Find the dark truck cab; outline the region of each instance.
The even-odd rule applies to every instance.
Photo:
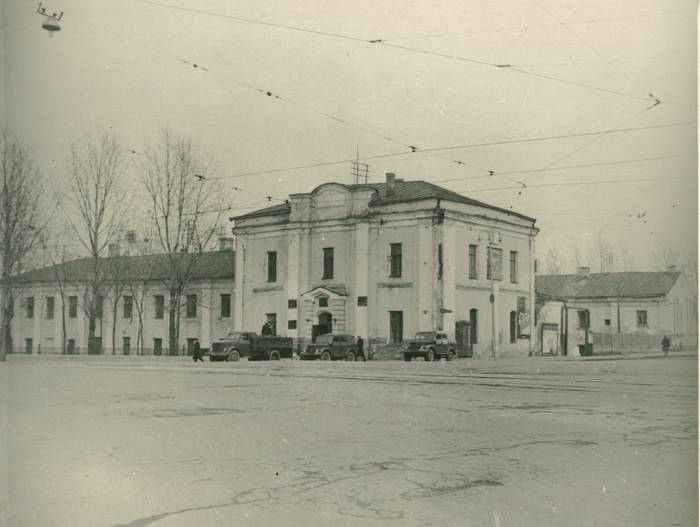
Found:
[[[251,332],[233,332],[214,343],[209,351],[210,361],[237,361],[241,358],[247,357],[251,360],[278,360],[282,358],[291,358],[293,354],[293,339],[289,337],[269,336],[261,336]]]
[[[410,361],[414,358],[418,357],[422,357],[427,361],[434,361],[435,359],[444,358],[449,361],[453,360],[456,356],[456,343],[450,341],[448,337],[445,333],[436,331],[422,331],[416,333],[415,338],[404,343],[403,350],[403,356],[405,361]]]

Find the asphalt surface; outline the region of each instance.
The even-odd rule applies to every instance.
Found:
[[[194,363],[184,358],[17,357],[0,366],[0,526],[149,526],[415,526],[698,526],[697,356],[582,360],[543,357],[497,361],[466,359],[453,362],[282,362]]]

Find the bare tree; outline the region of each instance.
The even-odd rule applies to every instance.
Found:
[[[69,163],[70,188],[69,199],[73,209],[69,219],[75,235],[87,252],[91,261],[89,279],[82,295],[82,308],[88,320],[88,353],[98,352],[95,340],[96,325],[98,317],[102,325],[102,304],[108,279],[108,272],[101,258],[105,250],[116,238],[120,230],[127,204],[122,184],[125,164],[124,151],[115,135],[109,133],[102,133],[96,137],[84,136],[71,145]]]
[[[16,296],[16,275],[26,269],[29,257],[40,245],[41,234],[46,225],[46,217],[42,218],[41,196],[42,192],[42,179],[26,148],[6,127],[0,133],[0,151],[2,167],[0,194],[0,247],[2,262],[0,292],[1,311],[0,334],[0,361],[4,361],[6,354],[12,350],[12,338],[11,327]]]
[[[603,273],[611,271],[615,263],[615,249],[605,237],[600,233],[599,233],[592,247],[592,258],[598,263],[597,271]]]
[[[111,300],[112,330],[111,334],[112,354],[116,354],[116,330],[118,315],[118,309],[119,301],[123,294],[128,288],[128,258],[116,255],[107,260],[106,264],[107,280],[107,287],[111,295]]]
[[[544,257],[543,268],[545,274],[563,274],[566,268],[564,256],[555,248],[549,248]]]
[[[147,148],[142,163],[143,182],[149,199],[151,219],[155,228],[156,242],[165,255],[166,268],[160,274],[162,283],[169,293],[168,312],[168,345],[170,354],[178,353],[179,345],[180,310],[183,293],[189,284],[203,252],[215,233],[221,214],[216,190],[208,179],[214,174],[212,159],[202,157],[195,149],[190,139],[166,130],[161,135],[155,148]]]

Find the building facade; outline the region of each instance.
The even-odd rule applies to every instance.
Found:
[[[636,272],[590,273],[588,267],[582,267],[577,274],[536,276],[537,305],[536,310],[538,351],[543,353],[577,356],[583,353],[630,352],[659,351],[664,336],[669,338],[673,349],[697,349],[697,298],[681,279],[681,274],[672,268],[665,272]]]
[[[267,322],[277,334],[295,337],[302,344],[323,333],[348,333],[361,336],[371,344],[398,344],[418,331],[440,329],[472,346],[476,354],[488,351],[494,334],[501,352],[528,354],[530,346],[531,317],[534,307],[534,242],[537,231],[533,218],[482,203],[423,181],[403,181],[388,173],[386,182],[379,184],[323,184],[307,194],[293,194],[287,203],[233,218],[236,255],[236,301],[234,325],[238,330],[257,331]],[[491,317],[492,300],[496,318]]]
[[[122,275],[119,283],[106,279],[102,287],[104,294],[98,314],[96,332],[98,347],[105,354],[190,354],[196,337],[203,348],[232,330],[234,299],[234,254],[232,250],[204,253],[198,257],[197,265],[182,296],[179,331],[181,348],[177,350],[168,350],[168,324],[169,294],[160,275],[166,267],[165,255],[103,257],[104,268],[109,270],[116,261],[120,264],[119,268],[131,270]],[[12,324],[13,353],[64,353],[64,326],[65,328],[65,352],[71,354],[85,354],[88,348],[88,320],[83,306],[91,270],[91,259],[83,258],[44,268],[34,270],[17,277],[19,285]],[[142,330],[139,336],[139,317],[142,322]]]

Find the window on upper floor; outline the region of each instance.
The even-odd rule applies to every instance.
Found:
[[[231,310],[231,294],[220,294],[220,318],[230,318]]]
[[[277,251],[267,251],[267,282],[277,282]]]
[[[77,296],[69,296],[69,312],[68,314],[69,318],[77,318],[78,304],[78,300]]]
[[[164,318],[164,295],[154,295],[154,318],[160,320]]]
[[[332,279],[334,274],[334,248],[323,248],[323,272],[322,279]]]
[[[133,314],[133,296],[123,296],[123,319],[131,319]]]
[[[26,318],[30,319],[34,318],[34,297],[27,297],[26,302]]]
[[[469,279],[478,279],[478,272],[477,245],[470,244],[468,248],[468,273]]]
[[[390,253],[389,257],[390,265],[390,277],[402,277],[402,243],[391,243],[390,246]]]
[[[186,318],[197,318],[197,294],[188,294],[186,297]]]
[[[510,251],[510,283],[518,283],[518,265],[517,258],[518,254],[517,251]]]
[[[640,327],[648,327],[647,310],[639,310],[636,312],[637,316],[637,326]]]

